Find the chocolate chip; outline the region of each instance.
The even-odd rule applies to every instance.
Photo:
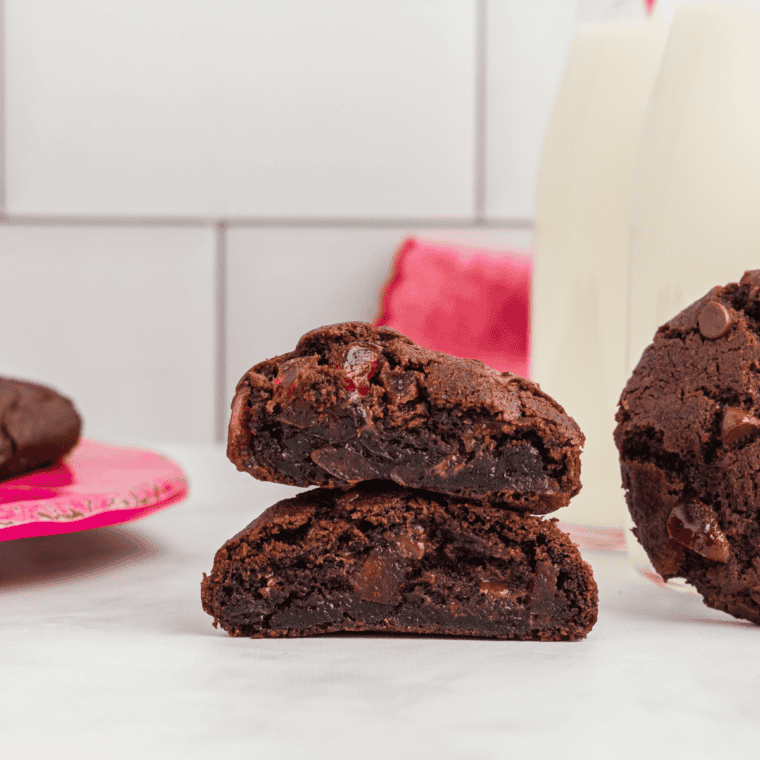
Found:
[[[315,357],[298,357],[291,360],[284,362],[279,366],[277,376],[274,381],[273,398],[277,401],[281,401],[294,395],[298,385],[307,382],[305,376],[311,367],[315,366],[316,362]]]
[[[717,339],[725,334],[731,326],[732,320],[731,316],[727,308],[717,301],[710,301],[702,308],[698,320],[700,333],[706,338],[711,339]]]
[[[390,543],[394,543],[401,556],[418,560],[424,556],[426,549],[426,545],[424,539],[424,531],[420,526],[415,526],[409,529],[409,533],[404,533],[397,535],[386,533],[385,537]]]
[[[361,600],[385,604],[389,604],[399,601],[399,592],[405,578],[406,567],[400,557],[390,549],[373,549],[361,566],[355,572],[352,578],[357,595]]]
[[[730,547],[727,539],[720,527],[715,514],[712,509],[697,499],[693,499],[677,505],[672,509],[667,524],[667,531],[671,538],[686,547],[706,558],[719,563],[726,563],[730,556]]]
[[[499,599],[514,603],[517,599],[517,595],[507,582],[497,580],[493,580],[485,579],[480,582],[479,593],[492,596]]]
[[[276,414],[279,422],[294,427],[304,429],[310,429],[317,423],[317,416],[312,405],[304,395],[308,393],[310,381],[316,367],[316,357],[298,357],[285,362],[279,367],[277,376],[274,381],[272,398],[267,405],[267,412]]]
[[[741,408],[732,408],[725,408],[721,425],[721,436],[724,444],[730,445],[752,433],[760,429],[760,421]]]
[[[394,404],[398,405],[405,404],[411,401],[419,395],[418,384],[414,371],[392,370],[386,374],[385,380],[386,388],[389,398]]]
[[[369,459],[347,445],[343,444],[338,446],[330,445],[317,449],[311,453],[311,460],[328,473],[348,484],[354,484],[364,480],[370,480],[380,477],[380,471]]]

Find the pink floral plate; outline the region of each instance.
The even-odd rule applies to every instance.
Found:
[[[188,493],[188,478],[178,465],[166,457],[145,449],[117,446],[84,438],[60,464],[0,483],[0,541],[37,536],[73,532],[133,521],[184,499]]]

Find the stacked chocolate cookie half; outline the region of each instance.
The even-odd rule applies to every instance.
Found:
[[[237,385],[229,428],[228,457],[240,469],[262,480],[314,488],[272,506],[217,551],[212,571],[202,582],[202,607],[233,636],[270,637],[358,631],[478,636],[508,639],[573,640],[584,638],[597,619],[597,589],[590,568],[554,520],[538,517],[566,505],[580,489],[580,452],[584,438],[574,421],[534,383],[476,362],[426,350],[392,329],[354,322],[315,329],[303,336],[293,352],[257,364]]]

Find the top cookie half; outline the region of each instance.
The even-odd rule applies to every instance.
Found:
[[[250,369],[239,382],[232,405],[227,454],[236,467],[260,479],[299,486],[348,487],[365,480],[390,480],[407,487],[429,490],[489,504],[502,504],[542,515],[564,506],[580,489],[580,452],[585,438],[572,418],[534,383],[509,373],[500,373],[475,360],[463,359],[424,349],[394,330],[358,321],[317,328],[303,336],[293,352],[264,361]]]

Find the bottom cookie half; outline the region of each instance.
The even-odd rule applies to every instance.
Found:
[[[275,637],[364,631],[556,641],[583,639],[596,622],[598,597],[592,572],[568,537],[552,521],[374,481],[347,490],[315,489],[275,504],[217,551],[212,572],[202,580],[203,609],[232,636]]]

